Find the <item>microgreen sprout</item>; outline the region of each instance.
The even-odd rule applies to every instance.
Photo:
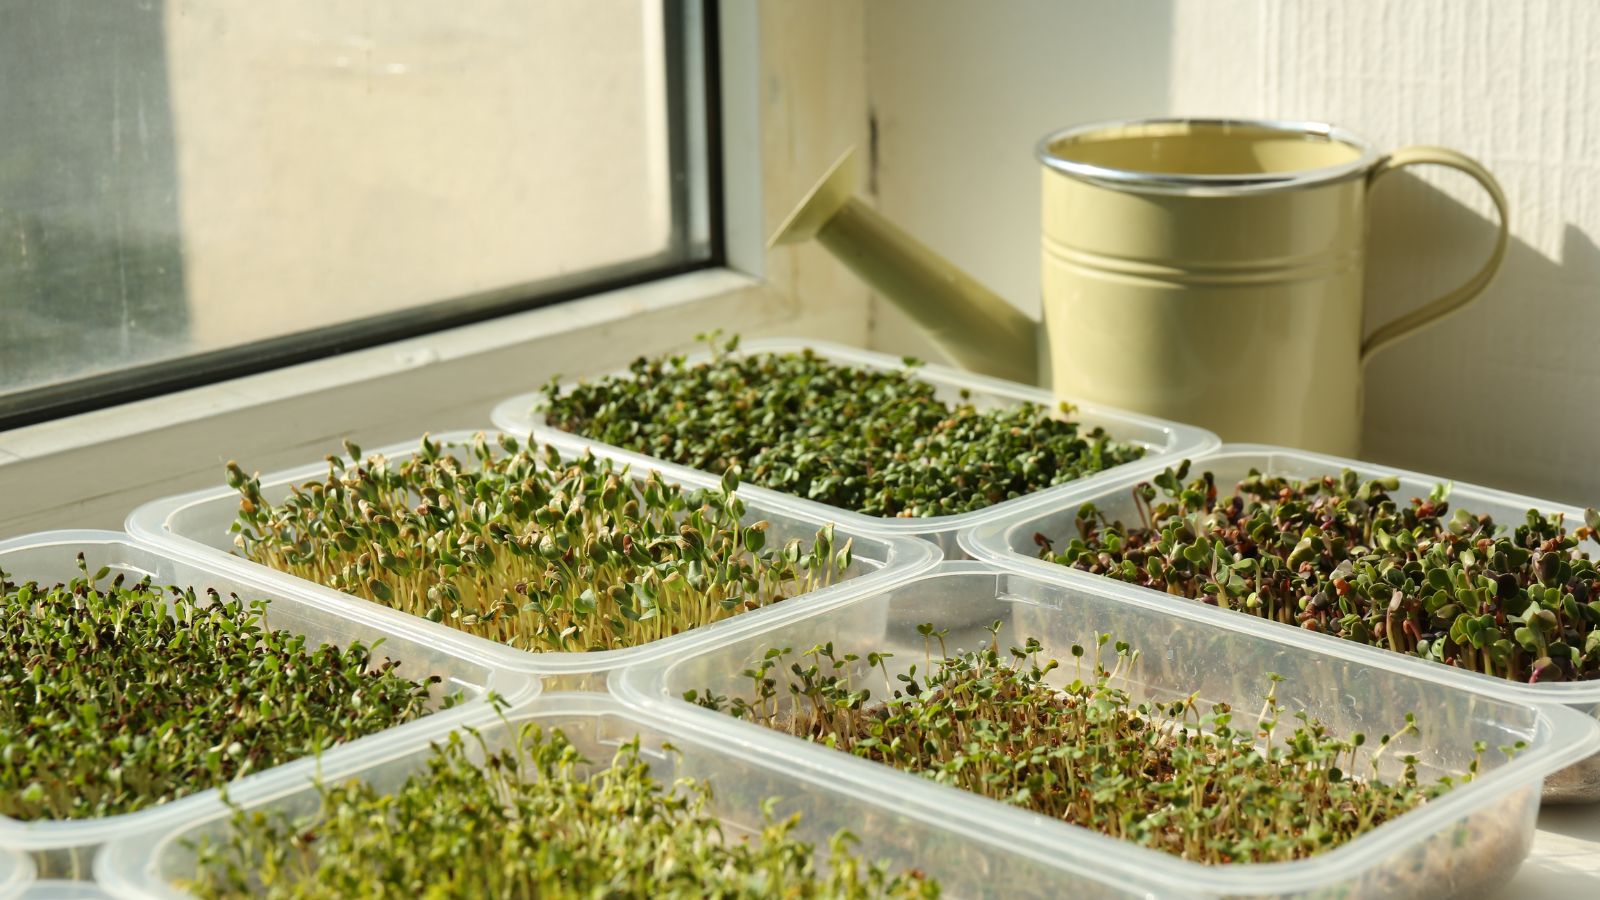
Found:
[[[1406,756],[1398,778],[1387,782],[1377,775],[1384,751],[1418,728],[1414,722],[1369,746],[1361,733],[1339,738],[1301,712],[1286,723],[1274,676],[1259,717],[1253,722],[1220,703],[1207,707],[1194,696],[1161,702],[1136,700],[1117,683],[1133,672],[1139,654],[1126,644],[1101,634],[1093,647],[1072,646],[1074,680],[1061,686],[1060,661],[1042,658],[1044,648],[1035,639],[1003,652],[995,640],[980,650],[930,657],[890,678],[889,653],[837,654],[830,642],[803,650],[772,647],[746,672],[750,695],[731,698],[697,690],[685,694],[689,701],[931,779],[1195,861],[1212,864],[1295,860],[1338,846],[1475,775],[1477,761],[1459,778],[1420,784],[1413,757]],[[921,630],[926,640],[944,640],[930,625]],[[872,681],[881,682],[883,694],[874,700]],[[1108,643],[1113,654],[1109,666],[1102,661]]]
[[[1132,489],[1140,520],[1130,525],[1111,520],[1091,503],[1077,511],[1078,533],[1057,550],[1048,535],[1035,535],[1044,556],[1057,562],[1184,597],[1479,672],[1531,683],[1600,678],[1600,573],[1582,543],[1596,537],[1600,516],[1590,509],[1582,524],[1570,530],[1562,515],[1528,511],[1524,521],[1508,529],[1484,515],[1449,506],[1447,485],[1437,486],[1428,497],[1397,501],[1398,479],[1362,480],[1355,472],[1303,480],[1249,473],[1230,498],[1220,500],[1214,476],[1209,471],[1188,482],[1187,462]]]
[[[267,627],[268,603],[127,579],[104,568],[92,573],[80,553],[80,575],[63,584],[16,583],[0,571],[0,812],[23,820],[88,818],[128,813],[166,802],[426,714],[435,677],[416,682],[403,678],[374,645],[309,646],[303,636]]]
[[[710,783],[684,778],[667,787],[653,777],[636,738],[622,745],[609,766],[595,771],[559,730],[544,731],[530,722],[509,747],[495,751],[478,733],[455,734],[435,748],[425,770],[386,792],[361,781],[319,785],[320,807],[306,818],[278,812],[236,810],[226,836],[197,842],[197,877],[186,886],[201,897],[324,898],[453,897],[933,897],[938,885],[913,872],[897,873],[858,857],[848,832],[835,834],[826,860],[792,834],[800,817],[776,818],[769,803],[760,833],[745,840],[728,836],[713,813]]]
[[[586,454],[574,461],[503,434],[496,445],[480,434],[456,454],[424,435],[418,453],[397,463],[347,444],[345,457],[330,457],[327,479],[298,484],[280,503],[268,502],[258,480],[230,463],[228,481],[240,494],[240,514],[233,527],[241,554],[266,565],[512,646],[537,651],[607,650],[643,644],[824,586],[851,567],[852,542],[837,542],[832,524],[818,530],[808,547],[798,539],[768,545],[766,520],[744,524],[745,505],[735,492],[739,473],[727,472],[719,488],[691,490],[666,481],[655,471],[635,479],[627,467]]]
[[[1141,457],[1144,450],[1073,421],[1066,403],[1055,410],[1032,404],[980,409],[965,395],[954,404],[937,397],[934,385],[912,376],[915,360],[903,371],[881,371],[831,363],[812,352],[737,354],[738,337],[724,341],[716,333],[701,336],[714,350],[711,361],[691,365],[681,356],[636,360],[626,376],[599,378],[564,391],[552,380],[538,405],[551,426],[705,471],[720,472],[737,465],[748,482],[874,516],[923,517],[963,513],[1088,475]]]

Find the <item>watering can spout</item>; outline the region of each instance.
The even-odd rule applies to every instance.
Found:
[[[768,248],[815,239],[885,298],[905,310],[939,348],[965,369],[1030,384],[1040,383],[1040,325],[854,196],[856,183],[853,149],[837,160],[769,241]]]

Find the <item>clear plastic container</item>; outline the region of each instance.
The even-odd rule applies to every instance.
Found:
[[[0,898],[7,900],[20,896],[34,879],[34,869],[31,860],[26,856],[0,847]]]
[[[562,730],[592,762],[606,763],[621,743],[636,737],[656,779],[669,784],[676,778],[709,779],[714,791],[710,813],[721,819],[728,837],[754,835],[762,825],[762,800],[781,797],[774,810],[776,817],[802,816],[793,836],[823,849],[838,830],[847,828],[861,840],[856,849],[864,859],[882,860],[897,871],[914,867],[941,881],[947,896],[1020,896],[1050,893],[1062,864],[1009,850],[960,825],[947,828],[943,809],[902,800],[876,784],[833,780],[827,771],[796,763],[786,752],[774,753],[764,745],[705,732],[624,704],[602,693],[547,693],[507,715],[512,727],[531,719]],[[180,882],[194,875],[193,840],[223,835],[228,815],[221,813],[170,827],[127,833],[106,847],[95,863],[98,881],[121,895],[148,898],[181,897]],[[423,767],[429,752],[425,741],[324,772],[328,781],[357,778],[381,787],[392,787]],[[236,797],[248,810],[275,808],[297,814],[314,809],[315,789],[306,785]],[[484,729],[492,744],[508,736],[503,726]],[[664,740],[677,749],[675,753],[661,752]]]
[[[566,677],[557,682],[573,688],[598,683],[594,673],[664,655],[707,641],[724,640],[804,612],[805,607],[831,604],[848,586],[882,584],[937,564],[938,550],[915,538],[862,533],[849,526],[835,528],[835,544],[853,540],[852,566],[829,587],[642,645],[608,651],[539,653],[520,650],[280,572],[232,554],[233,535],[228,531],[238,512],[237,492],[225,486],[151,502],[133,512],[126,526],[135,537],[179,555],[317,595],[325,601],[358,610],[365,620],[427,630],[431,644],[488,660],[509,670]],[[746,504],[745,522],[769,521],[769,547],[797,538],[809,541],[820,527],[833,519],[827,509],[799,503],[775,494],[756,496],[742,487],[739,492]],[[327,463],[317,463],[260,477],[263,494],[274,503],[288,494],[291,485],[327,477]],[[651,470],[660,471],[667,480],[693,489],[719,486],[720,479],[652,461],[625,459],[636,479]],[[615,455],[571,437],[541,434],[541,442],[556,446],[568,460],[592,451],[598,456]],[[393,462],[416,454],[419,442],[415,441],[376,450]],[[453,432],[435,437],[449,453],[474,436],[473,432]]]
[[[1112,520],[1138,521],[1130,490],[1163,469],[1161,464],[1121,473],[1115,479],[1053,496],[976,527],[960,536],[965,551],[978,558],[1098,584],[1102,577],[1040,559],[1033,535],[1076,535],[1075,513],[1083,503],[1092,502]],[[1303,635],[1319,646],[1337,646],[1403,672],[1422,674],[1446,670],[1483,690],[1492,691],[1518,702],[1560,703],[1591,716],[1600,717],[1600,681],[1523,684],[1321,634],[1137,587],[1137,593],[1169,608],[1180,607],[1208,619],[1227,621],[1244,618],[1271,635]],[[1348,467],[1366,479],[1395,476],[1402,486],[1394,494],[1397,498],[1425,497],[1444,479],[1370,463],[1274,446],[1231,444],[1193,459],[1191,478],[1207,470],[1215,474],[1219,492],[1227,492],[1253,468],[1265,474],[1303,479],[1337,475]],[[1498,524],[1510,526],[1520,523],[1528,510],[1564,514],[1570,524],[1583,524],[1581,509],[1465,483],[1453,483],[1449,498],[1452,507],[1491,515]],[[1553,774],[1545,783],[1545,802],[1600,802],[1600,756],[1594,756]],[[1600,545],[1590,541],[1584,549],[1600,557]]]
[[[301,778],[319,764],[332,765],[382,752],[386,745],[457,722],[475,720],[494,714],[486,694],[491,690],[510,700],[533,695],[538,686],[528,676],[495,670],[486,660],[436,645],[426,630],[362,616],[363,610],[290,585],[275,584],[197,561],[187,561],[154,548],[139,545],[120,533],[101,531],[59,531],[31,535],[0,542],[0,567],[15,581],[61,582],[78,575],[76,555],[83,552],[91,572],[104,565],[135,579],[149,574],[156,584],[215,588],[220,594],[267,599],[266,625],[306,636],[309,641],[345,644],[357,640],[370,646],[381,640],[377,653],[401,662],[399,671],[412,678],[440,675],[439,691],[460,691],[469,699],[457,706],[327,749],[318,759],[308,758],[253,773],[230,784],[229,791],[256,783],[272,784]],[[184,821],[218,805],[219,790],[211,789],[135,812],[92,819],[22,821],[0,815],[0,846],[35,853],[42,877],[87,877],[87,859],[96,845],[128,830]],[[4,883],[4,863],[0,861],[0,884]]]
[[[981,883],[979,893],[1000,895],[1301,896],[1437,896],[1486,890],[1514,874],[1532,841],[1542,776],[1600,748],[1600,724],[1561,706],[1544,706],[1482,692],[1478,681],[1445,667],[1395,667],[1395,660],[1269,628],[1243,617],[1219,618],[1156,600],[1130,585],[1003,572],[981,562],[952,562],[885,590],[859,591],[853,601],[732,642],[612,674],[612,690],[626,703],[683,721],[719,743],[785,763],[790,772],[916,816],[928,816],[965,835],[973,858],[996,881]],[[1277,695],[1287,713],[1303,712],[1326,723],[1334,734],[1398,732],[1411,711],[1422,733],[1397,739],[1379,772],[1393,779],[1404,753],[1415,753],[1423,780],[1466,770],[1479,740],[1493,748],[1525,740],[1527,747],[1511,761],[1490,749],[1480,777],[1329,852],[1295,862],[1206,866],[1119,840],[696,706],[680,699],[688,689],[750,698],[749,680],[740,673],[772,647],[804,649],[831,640],[838,656],[888,649],[891,676],[924,661],[927,645],[916,629],[921,622],[947,629],[950,651],[988,644],[987,625],[999,620],[1001,645],[1033,636],[1045,646],[1042,656],[1062,659],[1061,679],[1075,678],[1069,648],[1108,632],[1144,653],[1122,686],[1135,696],[1170,701],[1196,694],[1205,707],[1222,700],[1234,706],[1236,728],[1261,707],[1271,672],[1283,676]],[[1013,878],[1012,860],[1030,860],[1026,876]],[[882,675],[862,673],[859,685],[881,686]]]
[[[1035,403],[1052,409],[1062,398],[1078,407],[1072,417],[1087,427],[1101,427],[1114,438],[1146,448],[1147,454],[1133,466],[1156,460],[1174,460],[1199,453],[1219,445],[1217,437],[1204,429],[1054,395],[1042,389],[936,365],[922,365],[912,371],[912,376],[935,386],[938,398],[957,403],[965,391],[971,403],[981,409]],[[754,486],[742,488],[748,497],[766,495],[825,509],[834,521],[851,528],[922,537],[937,542],[948,559],[960,556],[957,531],[991,519],[1044,494],[1073,486],[1098,483],[1124,469],[1115,467],[1085,478],[964,514],[916,518],[873,516]],[[820,357],[838,364],[873,370],[900,371],[906,367],[897,357],[810,339],[768,339],[742,343],[737,354],[793,353],[810,348]],[[568,434],[548,427],[542,414],[533,412],[538,393],[515,396],[497,405],[491,417],[498,428],[517,434]],[[651,461],[651,466],[667,465],[660,460],[574,436],[628,458]],[[693,363],[710,359],[709,351],[687,357]],[[627,375],[627,369],[614,374]]]
[[[61,880],[39,880],[27,886],[18,896],[19,900],[113,900],[116,896],[93,882]]]

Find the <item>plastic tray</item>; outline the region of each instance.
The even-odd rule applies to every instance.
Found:
[[[34,869],[30,858],[0,847],[0,898],[13,898],[21,895],[34,878]]]
[[[1039,559],[1033,534],[1073,535],[1075,511],[1085,502],[1092,502],[1112,520],[1138,521],[1131,499],[1132,487],[1159,472],[1162,466],[1148,466],[1083,489],[1064,492],[976,527],[960,537],[966,551],[979,558],[1099,583],[1102,577]],[[1253,468],[1270,475],[1303,478],[1337,475],[1347,467],[1365,478],[1397,477],[1401,485],[1396,498],[1424,497],[1444,479],[1370,463],[1266,445],[1229,445],[1193,459],[1191,477],[1208,470],[1216,474],[1219,491],[1228,491]],[[1310,634],[1318,643],[1343,646],[1399,671],[1422,673],[1444,669],[1485,690],[1491,690],[1519,702],[1561,703],[1591,716],[1600,716],[1600,681],[1526,685],[1375,647],[1355,644],[1331,635]],[[1497,523],[1508,526],[1520,523],[1528,510],[1565,514],[1569,523],[1582,524],[1582,510],[1569,506],[1464,483],[1453,483],[1449,499],[1453,507],[1491,515]],[[1599,755],[1554,774],[1546,783],[1544,797],[1547,802],[1600,802],[1600,759]],[[1291,626],[1141,588],[1141,592],[1171,606],[1181,606],[1221,622],[1244,618],[1273,635],[1310,633]],[[1600,545],[1589,541],[1585,547],[1591,554],[1600,555]]]
[[[65,581],[77,575],[76,554],[83,552],[91,572],[103,565],[136,578],[149,574],[158,585],[175,584],[269,600],[265,622],[320,642],[384,642],[377,652],[402,663],[400,671],[413,678],[440,675],[445,689],[463,690],[470,698],[461,705],[327,749],[319,758],[323,765],[364,758],[412,734],[494,713],[485,694],[491,690],[511,700],[530,695],[538,688],[528,676],[494,671],[485,660],[437,646],[423,629],[373,620],[348,603],[331,603],[314,592],[258,580],[200,562],[187,561],[135,543],[121,533],[98,531],[57,531],[0,541],[0,565],[14,580]],[[72,864],[71,856],[131,829],[184,821],[218,805],[219,791],[211,789],[132,813],[91,819],[22,821],[0,815],[0,846],[39,854],[53,868]],[[229,790],[253,784],[279,784],[302,777],[320,762],[309,757],[245,776],[231,784]],[[4,862],[0,860],[0,884],[4,883]]]
[[[116,896],[92,882],[51,879],[32,882],[16,896],[21,900],[112,900]]]
[[[939,398],[954,403],[966,391],[975,407],[990,408],[1032,403],[1052,408],[1061,399],[1066,399],[1077,407],[1073,417],[1088,427],[1100,426],[1115,438],[1145,447],[1148,454],[1132,466],[1158,459],[1174,460],[1218,446],[1216,435],[1202,429],[1069,398],[1060,398],[1045,390],[936,365],[922,365],[912,371],[912,376],[935,386]],[[840,525],[889,533],[920,536],[938,543],[948,559],[960,555],[956,532],[993,518],[1047,492],[1115,477],[1121,466],[1067,484],[1046,489],[969,513],[918,518],[872,516],[764,488],[744,487],[750,498],[760,493],[826,509],[830,517]],[[825,342],[799,339],[771,339],[747,342],[739,347],[738,354],[793,353],[809,348],[823,358],[839,364],[878,370],[899,371],[905,368],[900,358]],[[544,415],[532,412],[538,393],[527,393],[501,402],[491,416],[499,429],[518,434],[568,434],[546,426]],[[573,435],[589,443],[632,458],[652,460],[652,465],[665,466],[670,463]],[[692,363],[710,359],[709,351],[688,357]],[[614,374],[627,375],[627,369]]]
[[[1399,668],[1391,660],[1256,626],[1242,617],[1222,620],[1156,600],[1132,586],[999,572],[983,563],[958,562],[779,627],[677,659],[613,673],[612,688],[625,702],[681,719],[727,744],[783,760],[799,775],[864,796],[881,797],[907,815],[932,816],[963,833],[994,882],[984,894],[1205,896],[1435,896],[1486,889],[1509,878],[1529,849],[1538,808],[1540,778],[1600,746],[1600,724],[1560,706],[1541,706],[1484,693],[1477,681],[1443,667]],[[1145,654],[1124,686],[1134,695],[1172,701],[1197,692],[1203,703],[1231,702],[1238,717],[1259,709],[1272,672],[1285,677],[1277,693],[1288,714],[1304,710],[1338,733],[1399,731],[1406,711],[1415,711],[1422,734],[1401,739],[1393,749],[1417,754],[1422,777],[1465,769],[1478,739],[1493,748],[1522,739],[1528,746],[1511,761],[1490,750],[1479,778],[1332,851],[1296,862],[1204,866],[985,798],[689,704],[680,699],[684,691],[709,689],[728,696],[751,696],[741,671],[773,646],[803,649],[830,640],[839,655],[889,649],[891,675],[925,659],[920,622],[948,628],[950,650],[987,644],[986,624],[1002,621],[1001,642],[1035,636],[1048,656],[1064,660],[1060,678],[1073,678],[1070,644],[1091,645],[1099,632],[1130,641]],[[1030,880],[1011,878],[1010,859],[1031,859]],[[1393,777],[1402,752],[1386,754],[1383,774]],[[881,675],[863,676],[865,685],[880,684]]]
[[[836,528],[836,544],[853,539],[852,567],[830,587],[632,648],[589,652],[528,652],[436,623],[269,568],[232,554],[233,536],[227,529],[237,516],[237,492],[225,486],[156,501],[135,510],[126,523],[134,536],[182,556],[206,560],[210,565],[249,573],[251,577],[308,591],[329,602],[354,608],[371,621],[427,630],[430,643],[491,661],[502,668],[533,673],[570,676],[580,679],[614,667],[674,653],[704,641],[725,640],[749,630],[802,613],[804,607],[830,604],[845,588],[859,584],[873,585],[933,566],[940,556],[935,548],[914,538],[865,534],[847,526]],[[826,509],[792,501],[775,494],[755,496],[742,487],[739,492],[746,504],[745,522],[769,521],[769,546],[794,538],[809,540],[820,526],[832,520]],[[327,463],[318,463],[260,477],[263,494],[274,502],[287,495],[290,485],[326,477]],[[655,468],[668,480],[694,489],[720,485],[718,478],[652,462],[623,458],[636,479]],[[615,455],[567,436],[541,435],[542,442],[556,446],[568,460],[590,451],[599,456]],[[418,441],[375,450],[394,461],[416,454]],[[459,445],[475,436],[473,432],[453,432],[435,438],[442,445]],[[588,682],[568,682],[573,688]]]
[[[631,708],[601,693],[548,693],[507,715],[512,726],[530,719],[561,729],[591,761],[606,762],[621,742],[639,736],[642,757],[649,760],[656,779],[666,783],[682,777],[708,779],[714,788],[711,813],[722,820],[728,836],[749,835],[761,826],[761,801],[772,796],[781,798],[773,813],[780,819],[799,812],[801,820],[793,836],[816,845],[825,856],[828,836],[846,827],[861,839],[857,849],[864,858],[884,861],[897,870],[915,867],[940,880],[949,896],[981,896],[993,879],[1038,890],[1055,868],[1023,855],[976,842],[970,831],[946,828],[939,811],[904,803],[879,789],[834,781],[761,746],[687,728],[671,719]],[[126,897],[181,897],[173,882],[193,874],[193,857],[184,842],[221,834],[227,823],[225,813],[163,829],[148,829],[110,843],[96,861],[96,879]],[[359,778],[380,786],[395,785],[421,768],[428,752],[425,741],[338,769],[324,768],[327,781]],[[237,797],[246,808],[310,809],[315,796],[310,785]],[[493,741],[506,735],[498,725],[483,732]],[[660,752],[662,741],[669,741],[677,753]]]

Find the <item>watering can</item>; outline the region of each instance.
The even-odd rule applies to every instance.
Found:
[[[1223,119],[1146,119],[1074,127],[1046,136],[1037,147],[1043,170],[1043,327],[856,198],[851,153],[838,160],[773,237],[771,246],[814,238],[914,320],[960,366],[999,377],[1040,384],[1048,357],[1048,382],[1055,393],[1200,425],[1230,441],[1271,443],[1355,457],[1360,449],[1363,364],[1378,351],[1461,308],[1487,288],[1503,260],[1509,238],[1507,202],[1497,181],[1478,162],[1449,149],[1416,145],[1383,155],[1345,130],[1321,123]],[[1484,188],[1498,212],[1499,235],[1483,266],[1460,287],[1368,333],[1362,316],[1368,193],[1385,174],[1422,163],[1462,170]]]

